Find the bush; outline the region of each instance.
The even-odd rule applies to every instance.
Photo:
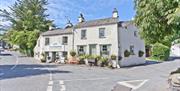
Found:
[[[111,55],[111,60],[116,60],[117,56],[116,58],[116,55]]]
[[[41,60],[40,58],[41,62],[46,62],[45,53],[41,53]]]
[[[157,60],[161,60],[164,61],[168,59],[170,54],[170,48],[160,43],[156,43],[156,45],[155,43],[152,49],[152,57]]]
[[[100,55],[96,55],[95,58],[95,59],[100,60],[101,58],[101,56]]]
[[[108,58],[104,57],[103,57],[99,60],[101,60],[101,67],[107,66],[108,64]]]
[[[127,57],[129,57],[131,53],[127,50],[124,51],[124,56]]]
[[[76,52],[75,51],[71,51],[70,54],[72,57],[76,56]]]
[[[144,52],[140,50],[138,53],[139,57],[142,57],[144,54]]]

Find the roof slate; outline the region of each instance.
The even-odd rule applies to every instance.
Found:
[[[72,33],[73,29],[72,28],[68,28],[66,29],[57,29],[48,31],[41,34],[43,36],[50,36],[57,35],[68,34],[72,34],[73,32]]]
[[[82,28],[86,27],[99,26],[104,25],[115,24],[119,22],[118,18],[114,18],[110,17],[112,18],[99,19],[95,20],[87,21],[80,23],[79,22],[76,26],[75,24],[75,28]]]

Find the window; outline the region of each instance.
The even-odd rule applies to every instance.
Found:
[[[100,52],[102,56],[109,56],[110,54],[110,47],[112,46],[108,45],[101,45],[100,48]]]
[[[67,57],[68,54],[65,50],[63,53],[62,51],[62,56],[65,57]]]
[[[81,39],[86,39],[86,30],[81,30]]]
[[[130,46],[130,51],[131,55],[134,55],[134,46]]]
[[[137,37],[137,33],[139,32],[135,31],[134,32],[134,36]]]
[[[87,47],[85,46],[78,46],[78,54],[85,54],[86,52],[85,48]]]
[[[68,43],[68,37],[63,37],[63,41],[62,39],[63,43],[61,44],[67,45]]]
[[[45,38],[45,45],[49,45],[50,41],[50,39],[49,38]]]
[[[99,38],[105,38],[105,28],[99,28]]]

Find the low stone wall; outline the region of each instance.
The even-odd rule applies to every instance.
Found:
[[[180,91],[180,73],[178,73],[170,75],[168,80],[170,91]]]

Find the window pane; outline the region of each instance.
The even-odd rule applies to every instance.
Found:
[[[105,28],[100,28],[99,31],[99,38],[104,38],[105,36]]]
[[[81,39],[85,39],[86,37],[86,30],[82,30],[81,33]]]
[[[67,44],[68,42],[68,37],[63,37],[63,44]]]
[[[45,38],[45,45],[49,45],[49,38]]]

